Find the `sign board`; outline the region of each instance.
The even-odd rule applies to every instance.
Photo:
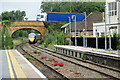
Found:
[[[72,39],[68,38],[66,38],[67,41],[68,39],[68,41]]]
[[[0,27],[4,27],[6,25],[0,24]]]

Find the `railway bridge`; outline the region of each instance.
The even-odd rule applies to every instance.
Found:
[[[47,31],[47,29],[45,27],[43,22],[39,21],[15,21],[17,22],[12,22],[9,28],[8,29],[11,36],[13,36],[11,35],[15,33],[13,32],[15,32],[22,29],[32,29],[38,31],[41,35],[41,40],[43,40],[45,36],[45,34]]]

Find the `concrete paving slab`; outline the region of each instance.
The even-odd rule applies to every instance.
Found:
[[[47,78],[36,68],[22,55],[16,50],[0,50],[0,80],[3,78],[5,79],[6,78],[22,78],[24,77],[20,75],[23,75],[20,73],[24,73],[24,76],[27,76],[24,78],[44,78],[42,79],[47,80]]]
[[[6,53],[5,49],[3,52],[2,50],[2,70],[3,74],[2,72],[3,78],[10,78],[10,76],[8,64]]]
[[[0,79],[3,78],[10,78],[10,76],[8,64],[7,60],[6,51],[4,50],[0,50]]]

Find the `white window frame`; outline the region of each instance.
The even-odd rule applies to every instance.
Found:
[[[113,16],[117,15],[117,2],[110,2],[112,3],[108,3],[108,6],[109,16]]]

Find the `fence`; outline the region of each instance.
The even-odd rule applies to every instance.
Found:
[[[96,47],[96,38],[94,37],[90,38],[87,38],[87,47],[97,48]],[[103,49],[105,49],[105,38],[103,38],[99,37],[98,40],[98,48]],[[111,43],[112,49],[116,50],[117,45],[116,40],[116,38],[112,38],[111,41]],[[83,38],[79,37],[77,39],[77,46],[83,46]],[[107,38],[107,48],[109,48],[109,38]],[[75,38],[70,39],[72,40],[74,46],[75,44]]]

